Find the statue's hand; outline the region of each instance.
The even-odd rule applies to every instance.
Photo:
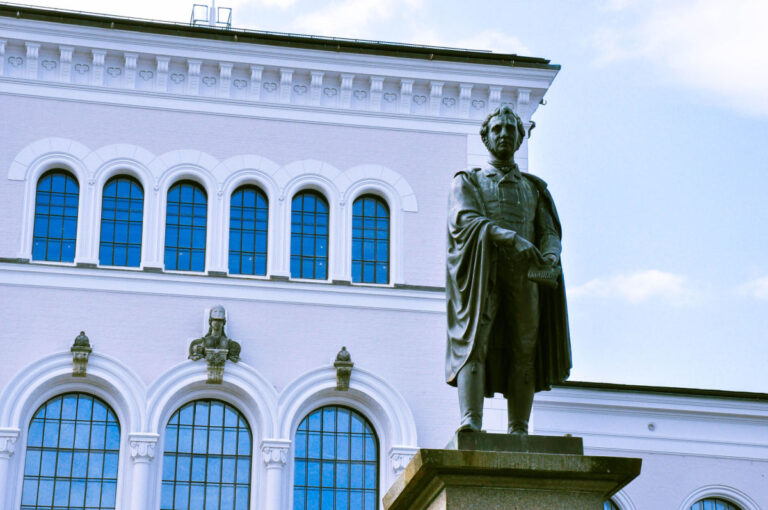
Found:
[[[549,265],[554,266],[558,265],[559,261],[559,257],[557,255],[553,254],[547,254],[543,256],[544,259]]]
[[[516,235],[513,242],[513,248],[516,254],[532,262],[544,263],[544,260],[541,254],[534,244],[519,235]]]

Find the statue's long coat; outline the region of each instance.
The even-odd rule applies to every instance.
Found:
[[[509,342],[501,328],[495,328],[499,299],[495,282],[499,260],[497,247],[489,236],[489,229],[496,223],[487,217],[476,174],[481,169],[472,169],[459,172],[455,175],[449,199],[446,297],[447,301],[447,323],[446,378],[448,383],[455,386],[458,373],[478,345]],[[539,285],[540,318],[535,366],[535,391],[548,390],[552,385],[567,380],[572,364],[564,283],[561,274],[557,288]],[[508,392],[507,378],[511,369],[506,360],[492,359],[494,353],[490,351],[487,361],[485,396]],[[523,172],[524,178],[529,179],[539,191],[540,200],[544,200],[550,211],[557,233],[561,237],[561,228],[553,200],[543,179]]]

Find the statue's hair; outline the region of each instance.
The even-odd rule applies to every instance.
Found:
[[[490,151],[492,147],[489,147],[488,137],[489,125],[493,117],[500,116],[509,116],[515,119],[517,130],[517,137],[515,149],[515,153],[519,149],[525,137],[525,129],[521,118],[507,105],[502,105],[487,116],[481,127],[480,132],[481,137],[487,149]]]

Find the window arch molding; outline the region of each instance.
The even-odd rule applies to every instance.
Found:
[[[278,262],[275,258],[276,246],[284,229],[284,222],[278,198],[280,194],[277,182],[267,173],[256,169],[246,168],[235,172],[229,176],[223,184],[222,199],[219,204],[222,221],[221,237],[215,244],[219,249],[212,269],[228,273],[229,269],[228,262],[229,231],[232,195],[239,188],[245,186],[254,186],[260,189],[266,197],[268,204],[267,259],[266,278],[271,274],[271,269]]]
[[[343,253],[344,258],[345,280],[352,282],[351,267],[352,227],[353,205],[356,200],[365,195],[373,195],[383,200],[389,208],[389,224],[390,228],[389,249],[389,285],[393,286],[397,283],[403,283],[404,279],[402,270],[403,264],[403,230],[401,197],[389,184],[382,181],[371,179],[366,179],[352,184],[345,193],[343,204],[344,227],[341,231],[344,237],[343,243],[346,248]]]
[[[94,175],[95,185],[91,187],[92,196],[90,202],[92,209],[90,216],[92,220],[89,231],[92,232],[92,242],[89,242],[87,260],[97,265],[99,261],[100,226],[102,213],[104,188],[111,178],[125,175],[135,179],[143,187],[144,198],[142,240],[142,256],[139,268],[143,267],[146,254],[151,252],[157,240],[147,235],[147,226],[156,223],[153,215],[155,211],[151,204],[154,200],[154,180],[148,168],[138,161],[125,158],[116,158],[101,165]]]
[[[351,408],[365,416],[373,426],[379,439],[380,464],[379,469],[379,482],[382,492],[393,483],[396,477],[417,450],[417,431],[413,415],[406,401],[398,391],[383,379],[363,369],[355,367],[351,375],[349,391],[341,392],[336,390],[336,369],[332,366],[324,366],[308,372],[291,382],[282,392],[278,404],[280,437],[293,441],[297,427],[308,414],[319,408],[330,405],[339,405]],[[289,462],[290,466],[284,478],[283,495],[293,494],[289,491],[293,478],[293,462]],[[293,460],[293,449],[289,457]]]
[[[742,510],[758,510],[760,508],[754,500],[742,491],[733,487],[724,485],[709,485],[697,489],[690,494],[682,503],[679,508],[681,510],[690,510],[691,506],[702,499],[711,498],[719,498],[739,506]]]
[[[634,503],[628,495],[624,490],[620,490],[620,491],[613,495],[611,498],[616,505],[622,510],[638,510]]]
[[[142,429],[146,421],[145,417],[144,382],[131,370],[117,359],[93,352],[89,358],[86,378],[72,377],[72,354],[68,351],[63,351],[43,358],[26,367],[14,376],[0,396],[3,406],[0,410],[0,430],[6,435],[12,431],[16,432],[15,453],[10,459],[8,474],[5,480],[0,479],[0,494],[5,494],[5,500],[0,496],[0,503],[19,509],[21,502],[21,494],[28,429],[32,416],[45,402],[59,394],[74,392],[88,393],[101,399],[113,409],[120,423],[121,437],[119,473],[128,473],[132,471],[131,459],[127,448],[129,432]],[[123,506],[128,505],[131,497],[125,476],[120,475],[118,480],[116,501]]]
[[[86,166],[80,159],[70,154],[62,153],[45,154],[32,162],[26,175],[24,198],[24,207],[22,213],[21,244],[17,258],[31,260],[37,186],[41,177],[49,171],[59,169],[70,173],[77,181],[79,188],[78,213],[75,256],[74,263],[83,261],[90,240],[85,237],[89,230],[83,225],[90,225],[90,209],[87,198],[90,179]]]
[[[315,191],[323,195],[328,204],[329,215],[328,264],[328,281],[342,279],[343,270],[341,252],[344,248],[341,242],[342,235],[339,231],[342,227],[341,214],[339,214],[339,203],[342,197],[333,182],[322,176],[310,174],[303,174],[293,178],[283,190],[279,198],[283,224],[279,234],[283,237],[280,243],[281,252],[275,254],[275,259],[278,264],[274,273],[290,277],[290,271],[291,215],[293,198],[299,193],[305,191]]]
[[[170,168],[158,180],[155,200],[150,205],[154,210],[155,223],[147,226],[145,235],[154,239],[156,244],[152,252],[146,252],[149,260],[145,262],[145,266],[164,268],[165,231],[168,193],[170,188],[181,181],[187,180],[199,184],[207,195],[207,206],[205,270],[210,270],[212,261],[213,239],[218,239],[221,219],[218,215],[219,210],[216,203],[221,197],[217,191],[218,187],[212,173],[203,167],[187,164]]]
[[[215,399],[223,401],[237,408],[247,420],[251,430],[253,450],[251,478],[251,508],[260,508],[266,495],[263,487],[265,478],[260,457],[261,444],[265,438],[273,438],[276,430],[277,404],[277,393],[273,386],[259,373],[253,368],[243,363],[227,363],[222,384],[218,385],[207,384],[207,364],[200,362],[185,361],[165,372],[149,387],[147,401],[149,412],[147,421],[149,432],[159,434],[160,438],[157,445],[158,454],[152,468],[149,500],[153,504],[152,508],[159,508],[161,494],[160,490],[162,474],[162,453],[164,449],[165,428],[173,413],[189,402],[201,399]]]

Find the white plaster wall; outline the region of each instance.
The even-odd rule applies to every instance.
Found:
[[[405,130],[268,120],[120,106],[111,106],[45,99],[3,96],[3,122],[0,126],[0,168],[6,176],[15,156],[28,145],[43,138],[60,137],[74,140],[93,150],[112,144],[133,144],[158,155],[175,150],[193,149],[207,153],[221,161],[236,155],[256,153],[284,167],[295,161],[311,159],[323,161],[342,171],[364,164],[380,165],[399,173],[408,181],[418,199],[419,213],[404,213],[402,255],[405,283],[413,285],[444,286],[444,230],[447,190],[453,173],[466,166],[467,154],[466,136]],[[0,229],[3,241],[0,245],[0,257],[13,258],[17,256],[21,229],[23,183],[2,178],[0,182],[0,209],[5,219]],[[80,183],[82,191],[87,184]]]
[[[0,329],[0,345],[9,346],[22,339],[24,347],[13,356],[0,356],[0,390],[21,370],[47,354],[68,349],[81,329],[88,335],[95,351],[117,358],[138,374],[148,387],[164,372],[186,359],[189,342],[205,333],[205,310],[217,303],[224,304],[228,313],[227,333],[242,345],[242,361],[260,372],[279,392],[300,375],[331,362],[342,345],[348,348],[356,365],[390,382],[405,398],[415,417],[420,445],[427,447],[443,447],[452,434],[458,411],[454,392],[443,381],[444,319],[442,314],[319,306],[263,303],[245,300],[225,300],[208,297],[182,298],[125,293],[12,287],[2,289],[5,313],[13,316],[13,328]]]

